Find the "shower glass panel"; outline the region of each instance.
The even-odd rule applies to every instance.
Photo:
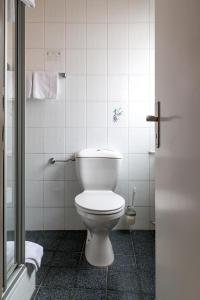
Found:
[[[5,158],[4,179],[5,215],[5,263],[5,269],[7,272],[7,278],[11,274],[16,265],[16,131],[16,118],[17,114],[16,95],[16,28],[15,16],[16,12],[16,0],[5,1]]]

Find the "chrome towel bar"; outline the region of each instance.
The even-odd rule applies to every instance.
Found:
[[[75,157],[72,157],[68,159],[64,160],[59,160],[58,158],[58,160],[52,157],[52,158],[49,159],[49,163],[53,165],[54,164],[58,162],[59,163],[65,163],[71,161],[75,161]]]

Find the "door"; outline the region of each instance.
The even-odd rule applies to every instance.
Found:
[[[160,146],[156,155],[156,228],[157,232],[156,253],[156,300],[196,300],[200,298],[200,175],[200,0],[156,0],[156,99],[161,102],[161,135]]]

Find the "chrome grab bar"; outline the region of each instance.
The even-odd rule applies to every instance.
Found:
[[[65,163],[71,161],[75,161],[75,157],[72,157],[68,159],[64,160],[58,160],[52,157],[52,158],[49,159],[49,163],[53,165],[54,164],[58,162],[61,163]]]
[[[63,72],[64,73],[59,73],[59,76],[63,78],[67,78],[67,73]]]

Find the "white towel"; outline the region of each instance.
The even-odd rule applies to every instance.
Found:
[[[26,6],[31,8],[35,8],[35,0],[21,0]]]
[[[27,100],[29,98],[31,98],[32,94],[32,80],[33,82],[32,76],[32,72],[28,72],[27,70],[26,75],[26,96]]]
[[[41,264],[41,262],[43,255],[43,247],[35,243],[28,241],[26,241],[25,244],[25,262],[34,265],[34,266],[37,272]],[[13,260],[13,258],[15,251],[14,246],[14,242],[12,241],[8,241],[7,244],[7,262],[11,264]]]
[[[34,72],[33,75],[33,98],[38,99],[57,99],[58,93],[58,88],[59,90],[58,83],[59,85],[58,78],[58,73],[50,72]]]
[[[10,101],[10,99],[15,99],[15,71],[7,71],[7,97]]]

